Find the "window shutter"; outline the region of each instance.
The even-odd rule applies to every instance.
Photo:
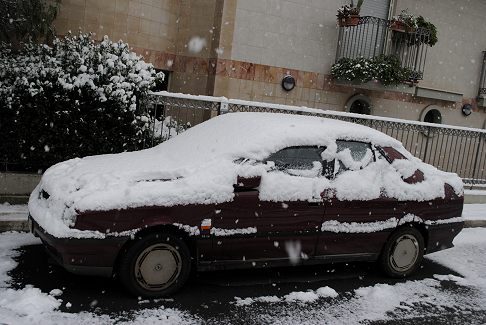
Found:
[[[371,16],[380,18],[384,19],[388,19],[388,15],[390,3],[390,0],[364,0],[364,1],[361,8],[360,15],[361,16]],[[355,0],[356,4],[357,0]]]

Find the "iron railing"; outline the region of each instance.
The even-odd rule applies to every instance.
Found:
[[[478,97],[481,96],[486,96],[486,51],[483,51],[482,63],[481,70],[479,88],[478,93]]]
[[[428,163],[442,170],[457,173],[468,185],[486,184],[486,130],[450,126],[356,114],[266,103],[229,99],[223,97],[197,96],[160,92],[149,96],[143,103],[143,108],[149,111],[152,117],[152,135],[145,140],[145,147],[152,147],[193,126],[221,114],[240,112],[264,112],[319,116],[329,118],[351,122],[371,127],[397,139],[415,156]],[[2,161],[2,168],[4,163],[7,171],[7,164]]]
[[[265,112],[320,116],[368,126],[391,136],[402,142],[406,149],[423,161],[445,171],[457,173],[469,185],[486,184],[486,130],[434,124],[350,113],[315,109],[258,102],[254,102],[218,97],[181,95],[164,92],[157,95],[152,95],[147,103],[148,108],[162,104],[166,105],[166,112],[173,115],[165,115],[165,120],[169,117],[179,125],[188,125],[186,118],[190,118],[191,126],[217,115],[225,113],[244,112]],[[155,144],[165,140],[160,138],[152,138],[146,143]],[[186,129],[183,127],[175,129],[174,135]],[[160,130],[167,135],[168,131]]]
[[[348,58],[352,59],[361,57],[368,58],[372,58],[382,55],[395,55],[399,60],[402,67],[412,70],[411,79],[420,81],[423,77],[430,33],[427,29],[422,28],[418,28],[412,31],[402,32],[390,30],[391,22],[387,20],[369,16],[359,17],[358,25],[354,26],[345,26],[339,27],[338,34],[338,42],[336,56],[336,61],[342,58]]]
[[[350,58],[352,59],[361,57],[368,58],[373,58],[380,55],[385,54],[386,41],[389,33],[388,28],[388,21],[380,18],[368,16],[360,17],[358,25],[354,26],[339,27],[338,34],[338,43],[336,57],[336,61],[341,58]]]

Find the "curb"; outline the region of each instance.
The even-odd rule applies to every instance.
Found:
[[[486,227],[486,220],[466,220],[464,226],[464,228],[473,228],[482,227]]]
[[[0,221],[0,232],[13,231],[25,232],[29,232],[30,231],[28,223],[28,221],[24,220],[17,220],[13,221]]]
[[[13,221],[0,221],[0,232],[13,231],[19,231],[28,232],[30,231],[29,227],[28,222],[27,220],[17,220]],[[486,220],[466,220],[464,224],[464,228],[472,228],[485,227],[486,229]]]

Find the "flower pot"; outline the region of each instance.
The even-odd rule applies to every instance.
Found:
[[[405,32],[405,24],[403,22],[399,21],[392,21],[390,25],[390,29],[397,32]]]
[[[345,22],[345,26],[356,26],[358,25],[360,16],[358,15],[353,15],[346,17]]]
[[[407,33],[411,33],[415,31],[415,29],[413,28],[401,21],[392,21],[390,25],[390,29],[397,32]]]

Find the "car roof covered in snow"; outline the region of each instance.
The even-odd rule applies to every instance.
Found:
[[[193,127],[171,139],[153,148],[134,152],[93,156],[80,159],[73,159],[59,164],[47,171],[46,174],[67,169],[81,173],[115,173],[121,176],[126,173],[134,174],[137,169],[142,177],[150,177],[150,172],[165,171],[167,175],[154,175],[154,178],[170,178],[174,176],[169,172],[187,167],[194,168],[215,159],[229,159],[246,158],[261,160],[267,157],[272,153],[289,146],[314,145],[320,145],[325,146],[337,139],[343,139],[361,141],[368,141],[374,144],[402,148],[400,142],[380,132],[368,127],[347,122],[311,116],[271,113],[232,113],[216,117]]]

